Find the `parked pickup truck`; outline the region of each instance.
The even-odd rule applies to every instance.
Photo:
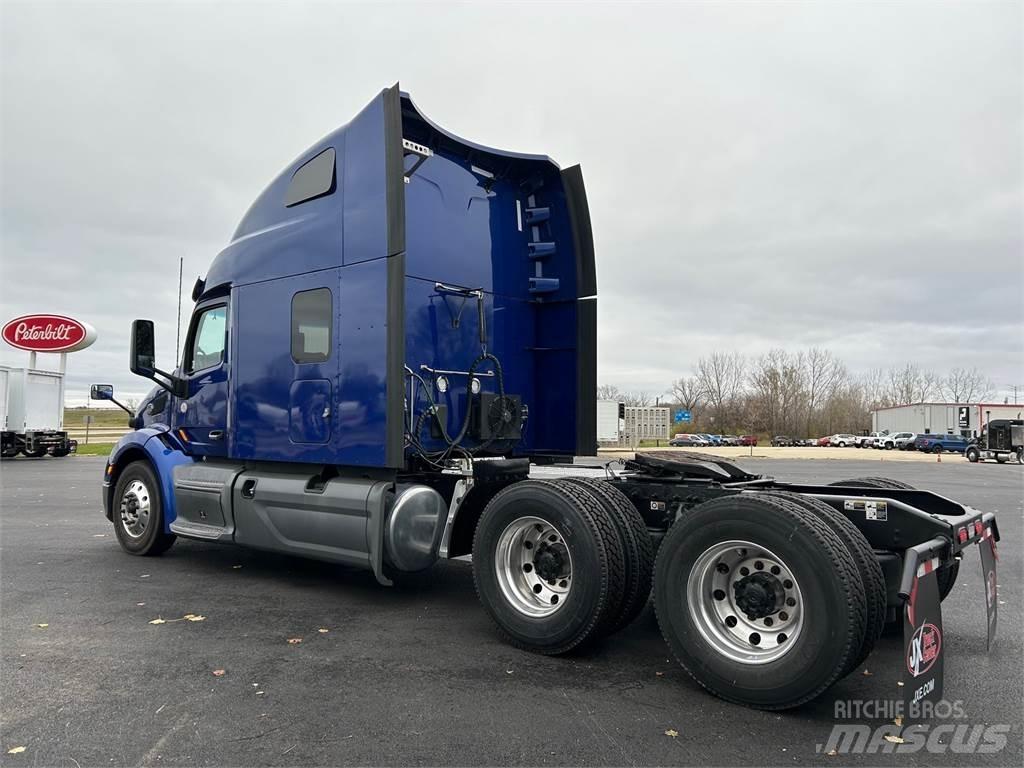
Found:
[[[378,94],[351,122],[328,133],[286,166],[249,207],[233,236],[197,283],[181,360],[157,367],[153,321],[137,318],[130,329],[129,368],[164,389],[164,402],[151,401],[112,451],[99,479],[105,514],[123,551],[134,556],[158,556],[182,538],[325,560],[372,572],[381,587],[426,571],[439,561],[470,555],[475,591],[499,635],[519,650],[552,656],[599,644],[633,622],[653,596],[660,630],[677,660],[705,689],[734,703],[774,710],[804,705],[862,666],[889,621],[903,620],[905,634],[899,663],[908,705],[942,698],[942,653],[965,642],[943,643],[939,602],[953,585],[964,549],[979,545],[987,584],[995,586],[995,516],[930,492],[874,476],[797,485],[752,473],[707,451],[638,453],[614,471],[596,453],[597,287],[593,236],[581,169],[559,167],[551,158],[486,147],[445,130],[395,85]],[[459,616],[423,616],[451,632],[466,631]],[[988,623],[970,621],[965,633],[995,626],[996,596],[990,592]],[[206,589],[230,588],[211,569],[204,578]],[[347,577],[341,571],[322,587],[345,590]],[[118,300],[150,305],[145,291]],[[510,95],[518,103],[531,97],[528,88]],[[888,686],[896,673],[875,674]]]
[[[872,432],[867,435],[856,436],[854,446],[858,448],[872,448],[876,446],[878,440],[885,437],[887,433],[885,432],[877,432]]]
[[[968,440],[962,436],[951,434],[923,434],[917,436],[914,442],[915,447],[918,451],[937,453],[948,452],[963,453],[969,444]]]
[[[878,439],[875,444],[876,448],[888,450],[898,449],[902,449],[908,442],[911,443],[916,439],[917,435],[911,432],[898,432],[887,434],[883,437]]]

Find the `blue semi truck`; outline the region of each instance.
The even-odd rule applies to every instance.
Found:
[[[134,555],[159,555],[179,537],[236,544],[363,567],[388,586],[397,575],[421,572],[441,559],[470,555],[481,604],[508,642],[528,651],[557,655],[601,641],[631,622],[653,597],[660,627],[675,656],[702,686],[728,700],[763,708],[789,708],[814,698],[866,659],[888,620],[904,620],[908,703],[941,697],[942,631],[940,600],[949,591],[967,546],[979,543],[986,577],[989,634],[995,631],[995,520],[993,515],[883,478],[860,478],[829,485],[792,485],[750,473],[719,457],[678,452],[638,455],[615,469],[573,458],[596,454],[596,269],[586,194],[579,166],[562,169],[548,157],[492,149],[460,138],[433,123],[397,85],[378,94],[351,122],[321,139],[285,168],[256,199],[191,296],[195,302],[181,360],[168,371],[156,366],[153,322],[136,319],[131,328],[130,369],[156,383],[107,461],[102,484],[104,509],[123,550]],[[112,386],[95,385],[94,397],[113,400]]]

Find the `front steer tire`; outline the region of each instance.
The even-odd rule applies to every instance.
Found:
[[[502,489],[486,506],[476,527],[473,546],[473,574],[477,592],[484,609],[505,639],[517,648],[547,655],[560,655],[601,637],[608,626],[608,617],[620,608],[623,595],[624,557],[616,532],[598,500],[582,488],[547,480],[524,480]]]
[[[723,699],[756,708],[775,710],[793,708],[815,698],[833,684],[860,650],[866,630],[866,610],[861,577],[847,548],[825,521],[789,500],[754,494],[739,494],[703,503],[682,514],[669,530],[656,558],[654,599],[659,626],[676,659],[701,686]],[[753,652],[767,654],[754,664],[740,642],[731,650],[713,637],[722,635],[721,627],[736,628],[729,615],[723,623],[715,622],[722,595],[693,588],[705,584],[702,574],[723,574],[728,581],[744,571],[738,564],[748,553],[744,543],[756,545],[757,551],[770,553],[785,565],[799,591],[784,593],[800,595],[791,619],[795,624],[799,610],[803,625],[774,647]],[[733,569],[723,560],[707,560],[708,555],[722,549],[740,558]]]
[[[164,532],[164,519],[161,493],[157,477],[149,464],[144,461],[135,461],[125,467],[118,479],[112,501],[112,515],[116,536],[121,547],[130,554],[141,556],[156,556],[164,553],[171,547],[176,539],[175,535]],[[140,505],[148,505],[145,525],[140,527],[138,522],[130,523],[141,519]]]

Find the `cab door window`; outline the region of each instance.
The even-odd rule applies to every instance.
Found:
[[[227,306],[219,305],[205,310],[199,315],[193,327],[193,334],[188,349],[187,372],[190,373],[219,365],[223,361],[226,344]]]

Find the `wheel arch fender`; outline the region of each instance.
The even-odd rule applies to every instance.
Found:
[[[170,523],[176,519],[173,486],[173,471],[175,466],[195,462],[194,458],[186,453],[182,446],[166,428],[150,427],[130,432],[119,440],[108,459],[108,465],[105,483],[110,490],[105,496],[104,512],[108,520],[113,520],[114,489],[124,468],[136,461],[146,461],[157,477],[162,504],[164,533],[170,533]]]

